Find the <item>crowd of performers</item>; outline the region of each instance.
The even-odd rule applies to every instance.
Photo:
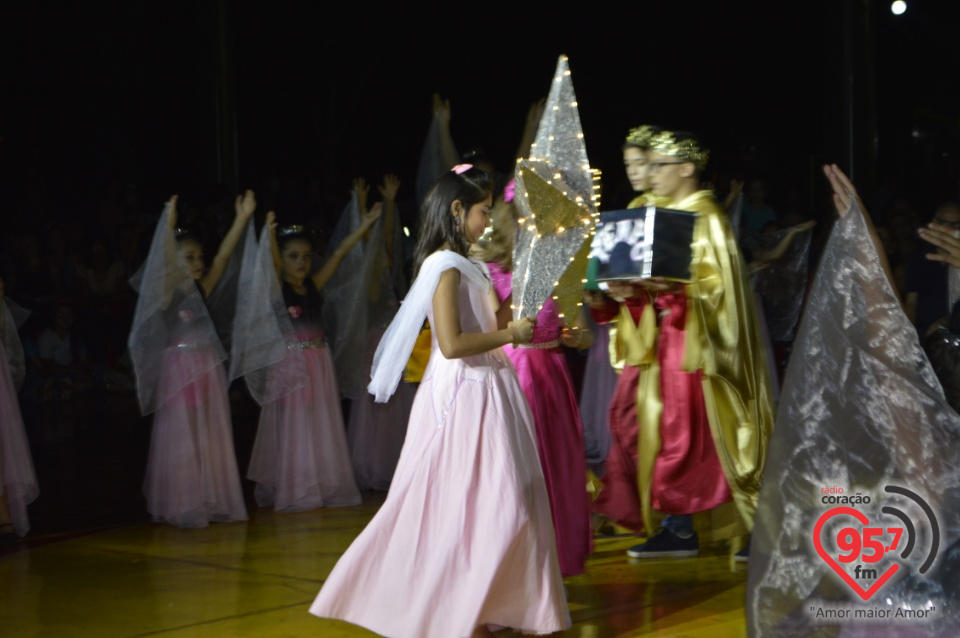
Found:
[[[233,438],[228,387],[239,378],[262,411],[246,477],[255,483],[256,505],[286,512],[361,504],[362,490],[389,490],[385,502],[331,573],[310,611],[317,616],[340,618],[389,636],[483,636],[501,626],[543,635],[571,626],[562,578],[583,573],[597,531],[614,526],[639,535],[627,554],[634,559],[696,556],[707,545],[726,547],[734,560],[768,563],[784,552],[764,529],[761,550],[750,553],[758,507],[777,518],[760,498],[772,442],[790,424],[774,423],[780,387],[770,358],[772,327],[756,294],[759,273],[779,262],[810,226],[790,228],[763,245],[740,241],[733,198],[723,207],[700,182],[710,154],[695,134],[644,125],[630,130],[623,144],[624,167],[636,196],[629,207],[654,206],[696,213],[690,283],[652,279],[601,282],[587,274],[582,316],[565,320],[551,301],[535,316],[514,320],[511,312],[513,240],[518,217],[510,178],[458,160],[448,134],[449,106],[438,102],[431,134],[436,153],[421,164],[422,209],[415,250],[408,254],[396,208],[399,179],[388,175],[378,189],[383,201],[368,205],[369,186],[358,180],[326,253],[302,226],[282,224],[283,211],[268,212],[258,234],[253,221],[258,202],[250,190],[236,198],[234,221],[208,264],[200,239],[178,225],[177,196],[171,197],[159,219],[145,264],[131,282],[139,294],[129,344],[141,411],[154,417],[143,490],[152,520],[184,528],[248,519]],[[25,313],[6,298],[0,316],[3,352],[9,365],[0,367],[0,532],[7,542],[29,530],[26,506],[39,494],[15,394],[25,363],[16,328]],[[934,223],[923,236],[941,249],[932,259],[960,266],[960,241],[951,227]],[[836,166],[826,168],[841,215],[846,214],[857,193]],[[579,398],[564,353],[572,348],[586,351],[586,368]],[[807,283],[805,269],[788,314],[792,331]],[[867,221],[860,248],[882,246]],[[764,623],[782,622],[757,602]],[[352,400],[346,423],[340,399]],[[530,147],[530,125],[520,149]]]

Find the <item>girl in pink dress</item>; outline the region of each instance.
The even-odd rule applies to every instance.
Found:
[[[370,390],[382,403],[394,392],[426,316],[432,328],[432,353],[413,405],[403,450],[385,503],[334,568],[310,610],[314,615],[345,620],[393,638],[461,638],[490,635],[488,626],[509,627],[530,634],[547,634],[570,627],[544,480],[537,455],[533,420],[514,370],[501,346],[530,342],[534,323],[525,318],[497,331],[489,275],[483,263],[466,257],[469,244],[476,241],[488,223],[491,200],[489,176],[479,169],[463,165],[442,176],[431,190],[424,205],[416,257],[415,282],[376,352]]]
[[[572,380],[562,347],[590,347],[589,333],[581,322],[573,329],[565,328],[555,301],[549,298],[538,314],[532,342],[504,349],[517,371],[521,386],[533,413],[539,457],[545,478],[556,536],[561,572],[565,578],[583,573],[586,558],[592,549],[591,513],[589,496],[586,489],[587,477],[586,457],[582,423]],[[494,229],[483,251],[502,312],[497,313],[503,326],[509,316],[512,297],[512,259],[515,228],[515,210],[512,202],[506,202],[496,210]]]
[[[206,527],[211,522],[246,521],[247,516],[235,454],[226,376],[223,363],[227,357],[213,324],[207,304],[213,309],[219,296],[227,306],[221,282],[231,257],[257,204],[251,190],[236,199],[236,218],[220,245],[209,269],[205,267],[202,244],[194,237],[176,229],[176,196],[170,199],[158,225],[146,263],[133,282],[140,294],[128,343],[137,378],[139,400],[144,415],[155,411],[144,488],[148,509],[154,521],[185,528]]]
[[[321,267],[311,274],[312,248],[310,237],[302,226],[291,226],[277,231],[271,211],[259,247],[266,255],[258,260],[277,293],[260,290],[261,286],[242,286],[249,294],[242,306],[267,305],[269,315],[270,298],[280,293],[283,305],[278,316],[268,317],[265,323],[252,314],[246,326],[235,329],[237,339],[253,344],[263,338],[266,327],[276,328],[281,355],[259,370],[266,376],[259,382],[253,363],[243,364],[250,351],[236,357],[253,396],[263,405],[247,477],[257,483],[255,493],[258,506],[272,506],[279,512],[308,510],[323,507],[359,505],[362,500],[353,475],[342,413],[337,379],[322,320],[324,301],[321,292],[345,257],[379,219],[381,211],[379,204],[360,218],[358,226],[344,238]]]
[[[30,313],[5,298],[5,284],[0,278],[0,544],[12,543],[28,532],[30,526],[26,506],[38,497],[39,491],[18,401],[17,392],[24,379],[25,371],[24,353],[17,332],[18,327]]]

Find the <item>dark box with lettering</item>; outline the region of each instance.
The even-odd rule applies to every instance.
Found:
[[[591,247],[591,271],[596,272],[596,281],[625,280],[643,278],[660,278],[684,282],[691,280],[693,229],[697,215],[691,212],[648,206],[639,208],[602,212]]]

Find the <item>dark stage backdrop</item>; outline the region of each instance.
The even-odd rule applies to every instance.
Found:
[[[249,186],[292,214],[336,216],[354,176],[375,180],[387,171],[399,173],[409,196],[429,116],[432,92],[451,99],[453,136],[460,150],[482,147],[502,169],[510,169],[528,105],[546,94],[558,54],[568,54],[591,162],[604,171],[605,198],[611,209],[629,200],[619,150],[627,129],[643,122],[699,131],[714,151],[709,177],[723,190],[732,176],[766,176],[774,205],[789,195],[811,214],[824,205],[818,189],[818,163],[843,157],[843,2],[831,0],[801,1],[580,3],[575,11],[559,12],[556,3],[451,3],[436,12],[404,2],[377,9],[370,3],[232,1],[84,2],[8,0],[0,5],[0,202],[5,211],[32,210],[23,199],[45,196],[56,215],[79,214],[113,183],[135,184],[142,208],[156,209],[171,191],[209,199]],[[891,16],[888,2],[863,2],[874,50],[868,61],[876,76],[876,95],[857,107],[875,112],[877,167],[871,183],[934,198],[956,194],[960,65],[955,43],[959,2],[912,0],[904,17]]]

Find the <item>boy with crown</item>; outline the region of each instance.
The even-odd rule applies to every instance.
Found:
[[[620,302],[617,319],[616,356],[639,371],[635,405],[637,426],[632,430],[616,423],[617,396],[611,404],[611,424],[615,447],[635,450],[636,471],[611,471],[604,479],[607,502],[640,502],[633,524],[598,501],[596,508],[629,528],[646,530],[648,540],[627,550],[631,558],[696,556],[702,539],[707,542],[744,536],[752,527],[767,444],[773,421],[773,401],[753,299],[731,225],[710,191],[700,189],[699,178],[710,154],[692,133],[653,131],[648,135],[646,159],[652,194],[646,201],[660,207],[696,213],[689,284],[652,279],[609,283],[609,294]],[[746,561],[746,547],[736,557]]]

